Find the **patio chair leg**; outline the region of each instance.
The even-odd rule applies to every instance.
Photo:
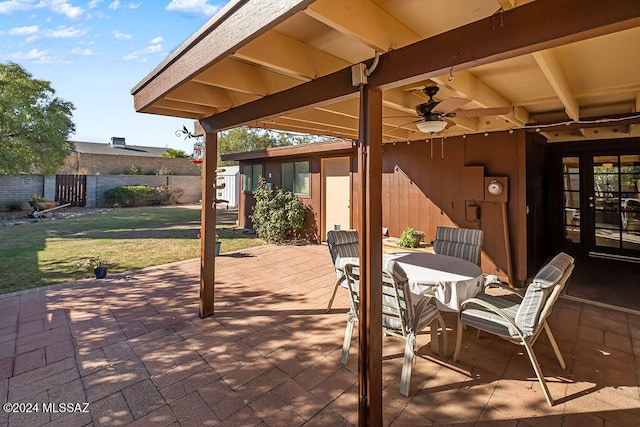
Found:
[[[462,337],[463,325],[459,316],[458,318],[456,334],[456,345],[453,358],[453,361],[456,362],[458,358],[461,347]]]
[[[566,369],[566,364],[563,358],[555,339],[546,321],[544,323],[544,328],[547,334],[549,340],[556,355],[560,365],[562,369]]]
[[[343,345],[342,353],[340,362],[344,365],[347,365],[349,353],[350,346],[355,322],[357,317],[352,310],[349,312],[349,316],[345,331],[345,335]]]
[[[538,379],[547,402],[551,406],[553,406],[553,400],[551,396],[544,377],[541,370],[536,357],[531,346],[527,341],[523,343],[526,349],[536,375]]]
[[[403,366],[401,375],[400,388],[400,394],[409,397],[410,384],[412,368],[414,361],[415,357],[415,353],[416,335],[413,333],[406,337],[406,341],[404,355]]]
[[[338,287],[339,287],[341,282],[345,279],[345,276],[343,275],[336,281],[333,288],[331,297],[328,304],[326,311],[328,313],[331,309],[333,302],[337,292]]]
[[[443,339],[443,349],[440,354],[445,357],[448,355],[448,334],[445,322],[441,315],[439,315],[438,320],[442,333],[441,332]]]

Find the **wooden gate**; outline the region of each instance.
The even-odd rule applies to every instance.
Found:
[[[86,191],[87,175],[56,175],[56,193],[55,200],[61,204],[71,203],[71,206],[86,206]]]

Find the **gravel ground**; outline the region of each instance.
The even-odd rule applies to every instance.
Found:
[[[30,211],[8,212],[0,212],[0,229],[20,224],[27,224],[37,222],[71,218],[103,212],[110,211],[110,208],[93,208],[71,207],[67,207],[46,213],[40,218],[33,218]]]

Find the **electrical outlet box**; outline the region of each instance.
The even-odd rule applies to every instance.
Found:
[[[363,63],[359,63],[351,66],[352,80],[352,85],[358,87],[356,86],[366,85],[368,81],[366,73],[366,65]]]

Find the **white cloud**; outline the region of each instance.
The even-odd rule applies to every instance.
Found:
[[[48,50],[33,49],[28,52],[17,52],[10,55],[9,56],[10,59],[19,60],[27,60],[42,64],[47,63],[52,63],[53,59],[49,54]]]
[[[92,9],[97,7],[103,0],[91,0],[87,5],[88,8]]]
[[[10,0],[6,1],[0,1],[0,14],[10,14],[14,12],[21,11],[27,11],[43,5],[37,1],[33,0]]]
[[[121,8],[136,9],[141,6],[141,3],[129,3],[126,5],[121,5],[120,1],[118,0],[113,0],[108,6],[109,9],[116,10]]]
[[[51,10],[57,13],[67,16],[68,18],[75,19],[84,13],[84,11],[81,7],[73,6],[65,0],[52,0],[50,6]]]
[[[10,35],[18,36],[27,35],[32,35],[37,33],[39,29],[37,25],[33,25],[31,26],[26,26],[13,28],[8,31],[9,36]]]
[[[112,33],[115,39],[125,39],[127,40],[132,38],[131,34],[129,33],[124,33],[118,30],[113,30]]]
[[[86,31],[72,27],[59,26],[56,30],[47,30],[45,34],[47,37],[56,38],[71,38],[80,37],[86,34]]]
[[[77,47],[71,50],[71,54],[78,55],[89,56],[93,55],[93,51],[90,49],[85,49],[77,48]]]
[[[181,12],[191,14],[198,14],[202,15],[211,16],[215,14],[219,10],[219,6],[210,5],[208,0],[172,0],[166,8],[167,11],[174,12]]]
[[[146,48],[144,52],[147,53],[156,53],[161,51],[162,49],[162,45],[151,45]]]
[[[123,57],[124,60],[134,60],[140,58],[141,61],[146,62],[146,58],[145,55],[153,54],[158,53],[162,54],[162,45],[158,43],[155,43],[148,46],[145,49],[133,52]],[[161,36],[154,39],[155,40],[162,40]]]
[[[73,6],[66,0],[9,0],[5,1],[0,1],[0,14],[10,14],[14,12],[31,10],[46,7],[56,13],[64,15],[69,18],[75,19],[82,15],[85,11],[81,7]]]
[[[153,39],[152,39],[150,43],[153,44],[158,44],[162,42],[163,40],[163,38],[161,37],[157,37]]]

